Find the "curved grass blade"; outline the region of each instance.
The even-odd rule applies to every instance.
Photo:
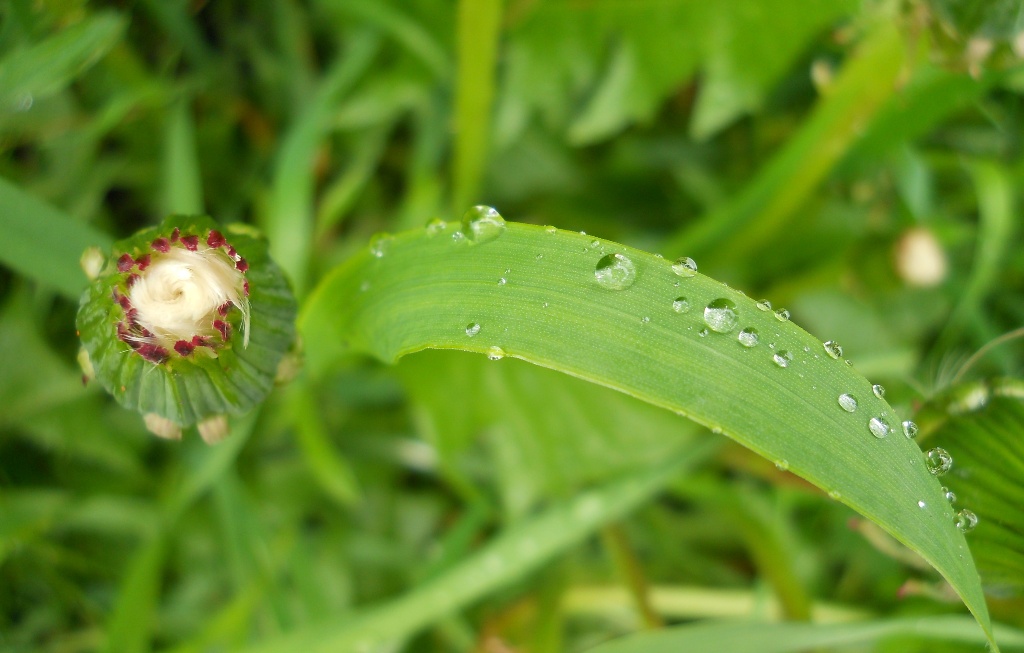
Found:
[[[818,649],[834,650],[839,648],[870,645],[884,638],[897,637],[981,645],[985,642],[983,635],[969,619],[957,616],[909,618],[846,624],[757,623],[731,622],[703,623],[625,637],[593,648],[590,653],[656,653],[684,651],[729,651],[733,653],[798,653],[802,651]],[[1024,632],[1008,628],[998,628],[999,636],[1011,650],[1024,650]]]
[[[322,372],[347,351],[368,352],[388,362],[426,348],[467,350],[499,358],[508,355],[598,383],[684,415],[735,440],[798,474],[872,520],[928,560],[950,583],[989,634],[988,614],[975,566],[938,481],[927,472],[919,447],[899,432],[899,420],[890,405],[872,393],[871,384],[851,367],[831,357],[816,338],[770,311],[761,310],[746,295],[702,275],[678,276],[668,260],[585,235],[520,224],[501,225],[489,234],[434,224],[425,230],[381,238],[329,275],[310,298],[300,319],[312,372]],[[633,271],[598,282],[595,267],[617,255],[620,268],[632,266]],[[709,312],[704,309],[718,299],[734,306],[735,323]],[[873,437],[868,422],[880,417],[896,428],[887,438]],[[854,412],[846,412],[836,400],[843,392],[855,395],[860,405]],[[738,338],[738,329],[755,329],[760,343],[748,348]]]

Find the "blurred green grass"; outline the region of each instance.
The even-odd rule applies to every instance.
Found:
[[[146,436],[139,421],[78,380],[74,320],[78,250],[156,223],[166,212],[204,209],[221,222],[245,221],[263,228],[301,295],[377,232],[419,227],[431,217],[457,218],[468,203],[491,203],[510,219],[577,230],[669,255],[693,254],[704,272],[789,309],[806,330],[841,342],[859,370],[887,386],[890,400],[903,413],[942,394],[969,355],[1024,322],[1024,253],[1018,248],[1023,72],[1010,42],[1018,30],[948,11],[948,3],[754,2],[703,4],[682,0],[328,1],[45,3],[14,0],[0,7],[0,577],[0,651],[201,651],[252,647],[416,592],[481,550],[496,532],[511,532],[591,487],[601,489],[652,464],[643,445],[627,456],[587,457],[585,468],[561,469],[557,433],[542,437],[546,406],[520,402],[535,437],[509,438],[508,416],[488,414],[465,402],[478,391],[458,354],[420,354],[393,368],[351,358],[320,385],[299,384],[279,393],[220,448],[160,443]],[[633,567],[603,538],[591,538],[407,633],[409,651],[578,650],[638,627],[645,585],[738,591],[748,598],[718,616],[767,619],[775,592],[794,616],[836,604],[864,615],[911,616],[952,612],[935,577],[876,551],[846,525],[851,513],[765,461],[724,442],[719,451],[620,522]],[[526,386],[597,416],[568,442],[607,442],[606,424],[655,444],[670,415],[651,417],[631,400],[511,364],[494,373],[506,387]],[[966,378],[1021,377],[1023,347],[1010,340],[973,364]],[[947,264],[938,282],[923,285],[912,272],[928,263],[907,244],[923,235]],[[990,603],[997,620],[1023,627],[1021,598],[1001,595]],[[964,650],[966,644],[901,640],[874,650]],[[615,601],[596,602],[610,585],[635,588]],[[684,610],[662,616],[673,623],[704,617]],[[50,205],[73,221],[54,228]]]

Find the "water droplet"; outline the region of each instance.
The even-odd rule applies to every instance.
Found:
[[[793,359],[792,354],[786,350],[780,350],[772,356],[773,360],[775,364],[781,368],[787,368]]]
[[[781,459],[775,463],[776,468],[782,471],[787,471],[789,468],[789,464],[787,459]]]
[[[949,471],[953,464],[952,456],[945,450],[939,447],[936,447],[925,452],[925,460],[928,470],[932,475],[937,476],[943,475]]]
[[[681,296],[672,301],[672,308],[675,312],[680,314],[688,312],[690,308],[687,298]]]
[[[884,387],[879,384],[874,384],[872,387],[872,391],[875,396],[880,399],[884,398],[886,392]]]
[[[693,277],[697,271],[697,264],[692,258],[686,257],[680,257],[675,261],[671,267],[672,271],[678,276],[686,278]]]
[[[455,244],[460,243],[466,239],[465,234],[461,231],[455,231],[452,235],[452,239]]]
[[[952,505],[957,501],[957,497],[955,493],[947,487],[943,486],[941,490],[945,499]]]
[[[369,248],[372,255],[377,258],[381,258],[385,256],[391,244],[393,238],[390,234],[380,233],[372,237],[369,244]]]
[[[504,286],[507,282],[507,280],[505,277],[501,277],[498,281],[498,285]]]
[[[506,229],[505,221],[499,213],[493,207],[478,205],[467,210],[462,219],[462,231],[468,239],[475,243],[480,244],[488,242],[500,236]]]
[[[770,301],[766,299],[763,299],[756,302],[757,308],[763,311],[769,311],[772,309],[772,305]]]
[[[842,497],[841,493],[837,490],[830,490],[828,493],[829,497],[834,500],[838,500]]]
[[[701,337],[706,337],[709,333],[708,329],[704,328],[697,333]]]
[[[600,241],[595,239],[591,241],[591,247],[597,248],[601,245]]]
[[[919,431],[919,427],[917,426],[915,422],[908,420],[903,420],[902,425],[903,433],[907,438],[912,439],[916,437]]]
[[[839,395],[838,400],[839,405],[846,411],[851,413],[856,411],[858,407],[858,403],[856,399],[853,395],[846,393]]]
[[[827,354],[834,359],[840,359],[843,355],[843,349],[837,342],[830,340],[823,343],[823,346]]]
[[[730,333],[736,328],[738,320],[735,303],[727,298],[719,298],[710,302],[704,310],[704,320],[708,327],[714,331],[720,333]]]
[[[549,305],[549,303],[547,302],[543,302],[542,306],[543,308],[547,308]]]
[[[977,516],[973,511],[966,509],[961,509],[957,514],[955,520],[956,528],[963,533],[970,533],[977,525],[979,520]]]
[[[447,228],[447,223],[445,220],[438,218],[432,218],[426,223],[425,228],[426,234],[430,237],[432,237],[443,231]]]
[[[546,226],[544,229],[547,234],[552,235],[556,234],[558,230],[557,229],[556,227],[552,226]]]
[[[622,290],[628,288],[635,282],[636,274],[633,262],[622,253],[614,253],[602,257],[598,262],[595,269],[595,277],[599,285],[610,290]]]
[[[790,317],[790,312],[786,309],[782,308],[775,311],[774,314],[776,318],[780,321],[788,321]]]
[[[646,324],[650,322],[650,318],[649,316],[645,316],[641,318],[641,322],[642,324]]]
[[[922,509],[926,508],[926,504],[923,500],[919,500],[917,503],[918,507]]]
[[[743,347],[751,348],[757,346],[759,342],[759,338],[757,330],[751,327],[748,327],[741,330],[738,335],[738,340]]]
[[[465,328],[465,332],[468,337],[472,337],[478,334],[481,329],[481,325],[477,323],[471,323]]]
[[[494,361],[500,360],[506,356],[505,351],[501,347],[495,346],[490,346],[487,351],[487,356],[489,360]]]
[[[877,438],[884,438],[890,433],[890,427],[887,421],[881,417],[873,417],[869,420],[868,424],[870,432]]]
[[[543,259],[543,254],[538,253],[535,257],[536,261],[537,259],[538,261]]]

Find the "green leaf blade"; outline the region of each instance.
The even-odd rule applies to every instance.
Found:
[[[954,528],[952,511],[942,496],[939,482],[927,472],[918,446],[898,432],[900,419],[889,405],[872,394],[870,383],[849,366],[828,356],[817,338],[768,311],[759,310],[750,298],[700,274],[688,279],[675,275],[668,260],[589,236],[526,225],[508,224],[503,234],[489,242],[471,243],[450,227],[440,233],[406,232],[393,238],[380,258],[365,250],[327,277],[310,299],[300,320],[313,372],[321,372],[347,350],[365,351],[388,361],[429,347],[504,354],[604,385],[678,413],[722,433],[800,475],[875,522],[927,559],[953,586],[987,632],[992,632],[978,577],[963,536]],[[626,255],[636,268],[636,281],[624,290],[609,290],[597,283],[594,272],[599,259],[612,252]],[[703,308],[719,297],[735,302],[738,322],[733,332],[699,334],[705,327]],[[875,438],[868,429],[868,419],[882,415],[894,430],[886,439]],[[758,330],[761,344],[749,349],[737,341],[738,330],[749,326]],[[855,394],[860,406],[851,414],[836,402],[841,393]],[[686,296],[691,309],[683,315],[672,310],[673,299]],[[772,359],[784,349],[794,357],[784,369]],[[465,329],[473,323],[481,326],[473,337]]]

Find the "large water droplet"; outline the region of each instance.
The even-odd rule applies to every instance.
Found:
[[[928,471],[933,475],[938,476],[943,475],[949,471],[953,464],[952,456],[945,450],[939,447],[936,447],[925,452],[925,460]]]
[[[851,413],[856,411],[858,407],[858,403],[856,399],[853,395],[846,393],[839,395],[838,400],[839,405],[846,411]]]
[[[468,209],[462,218],[462,231],[469,240],[478,244],[488,242],[498,237],[505,231],[506,225],[504,220],[497,210],[489,206],[479,205]]]
[[[428,221],[425,226],[425,231],[428,236],[432,237],[444,231],[447,227],[447,223],[445,220],[435,217]]]
[[[370,241],[369,246],[371,254],[377,258],[381,258],[385,256],[394,237],[386,233],[380,233],[373,236]]]
[[[710,302],[704,310],[704,320],[708,327],[712,330],[719,333],[730,333],[736,328],[738,320],[735,303],[727,298],[718,298]]]
[[[757,308],[763,311],[769,311],[772,309],[772,305],[770,301],[766,299],[763,299],[756,302]]]
[[[686,257],[680,257],[671,266],[672,271],[678,276],[686,278],[693,277],[697,271],[697,264],[692,258]]]
[[[676,312],[681,314],[689,311],[690,305],[686,297],[681,296],[672,301],[672,309]]]
[[[743,347],[751,348],[757,346],[759,343],[759,338],[757,330],[751,327],[748,327],[741,330],[738,335],[738,340]]]
[[[843,348],[836,342],[831,340],[823,343],[823,346],[827,354],[834,359],[840,359],[843,355]]]
[[[788,321],[790,317],[790,313],[786,308],[782,308],[775,311],[774,314],[776,318],[781,321]]]
[[[869,420],[868,424],[870,432],[877,438],[886,438],[890,431],[890,427],[888,423],[884,418],[878,417],[873,417]]]
[[[884,398],[886,392],[884,387],[879,384],[874,384],[872,387],[872,391],[875,396],[880,399]]]
[[[963,533],[968,533],[976,527],[979,521],[977,515],[970,510],[966,509],[962,509],[957,514],[955,520],[956,528]]]
[[[495,361],[500,360],[506,356],[505,351],[501,347],[497,346],[490,346],[487,351],[487,356],[489,360]]]
[[[779,350],[772,357],[775,364],[781,368],[787,368],[793,359],[792,354],[786,350]]]
[[[471,323],[465,328],[465,332],[468,337],[473,337],[479,333],[481,329],[481,325],[477,323]]]
[[[610,290],[622,290],[631,286],[636,281],[636,272],[633,262],[622,253],[614,253],[602,257],[598,262],[595,269],[595,277],[600,286]]]
[[[915,422],[908,420],[902,421],[902,427],[904,435],[908,438],[912,439],[916,437],[919,431],[919,428]]]

